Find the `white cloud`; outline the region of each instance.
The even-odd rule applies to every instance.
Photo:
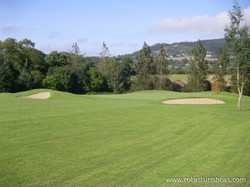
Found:
[[[159,33],[178,34],[195,35],[198,37],[204,38],[219,37],[223,37],[224,35],[224,29],[226,25],[228,25],[229,21],[228,14],[227,12],[222,12],[213,17],[206,15],[200,15],[192,17],[178,16],[180,17],[174,18],[168,18],[161,21],[157,24],[154,27],[151,31],[153,33]],[[249,25],[250,25],[250,7],[244,9],[244,18],[245,18],[244,22]]]

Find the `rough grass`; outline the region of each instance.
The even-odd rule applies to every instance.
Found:
[[[236,111],[237,95],[226,93],[215,95],[208,92],[202,93],[179,93],[163,91],[148,91],[117,95],[75,95],[53,91],[50,100],[38,100],[24,99],[25,96],[44,91],[45,90],[34,90],[15,94],[0,94],[0,138],[1,142],[0,161],[0,186],[212,186],[249,186],[249,183],[166,183],[166,177],[248,177],[249,181],[250,171],[249,159],[250,155],[250,127],[249,123],[250,105],[250,97],[243,97],[243,112]],[[164,99],[202,97],[219,99],[225,101],[226,105],[165,105],[161,103]]]

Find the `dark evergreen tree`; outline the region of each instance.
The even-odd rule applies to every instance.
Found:
[[[207,81],[208,67],[208,66],[205,59],[206,55],[206,50],[200,41],[199,40],[194,48],[193,47],[192,53],[192,57],[190,62],[188,80],[188,89],[195,92],[208,90],[209,88]]]
[[[169,82],[168,78],[167,80],[168,66],[167,53],[163,46],[160,50],[159,53],[155,56],[154,60],[155,66],[154,85],[154,88],[157,89],[167,89],[167,82]]]
[[[136,67],[136,81],[135,86],[137,90],[145,90],[152,89],[153,87],[151,79],[151,74],[153,73],[154,69],[153,59],[150,48],[146,43],[145,41],[142,49],[137,57]]]

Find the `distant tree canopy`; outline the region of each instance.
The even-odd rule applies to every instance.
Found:
[[[106,92],[121,93],[133,90],[139,90],[158,89],[178,91],[201,91],[210,89],[210,85],[207,80],[208,70],[207,61],[205,60],[206,54],[206,50],[199,40],[192,51],[193,56],[191,60],[185,58],[177,62],[169,60],[167,50],[163,46],[158,53],[152,54],[151,49],[145,42],[140,52],[135,59],[128,56],[118,57],[112,57],[105,42],[103,42],[102,48],[99,57],[86,57],[82,55],[77,43],[73,44],[71,49],[66,52],[53,51],[48,54],[45,54],[35,48],[35,44],[31,41],[26,39],[20,41],[10,38],[0,42],[0,92],[15,92],[28,90],[38,88],[46,88],[79,94],[92,93],[99,93]],[[185,68],[188,67],[189,77],[187,87],[184,82],[177,81],[171,82],[168,76],[171,72],[182,72],[180,68],[170,69],[174,62]],[[222,81],[226,73],[224,70],[226,68],[228,57],[225,50],[218,58],[219,60],[214,69],[218,80]]]
[[[84,57],[81,53],[77,43],[72,44],[72,49],[67,52],[52,51],[47,55],[36,49],[35,48],[35,44],[31,41],[27,39],[17,41],[14,39],[10,38],[0,42],[0,92],[15,92],[38,88],[46,88],[80,94],[92,92],[110,92],[121,93],[129,90],[131,85],[130,81],[132,60],[128,57],[119,61],[115,58],[110,58],[110,56],[107,45],[103,42],[103,49],[99,58]]]
[[[149,90],[154,89],[178,91],[192,91],[197,92],[210,90],[212,85],[213,91],[217,93],[220,91],[229,91],[229,84],[233,91],[238,91],[239,95],[239,102],[238,107],[240,111],[240,103],[243,93],[250,95],[250,40],[248,26],[241,26],[243,14],[239,6],[236,2],[230,12],[229,10],[230,25],[225,28],[225,39],[211,40],[192,42],[184,42],[172,44],[157,44],[151,47],[145,41],[141,50],[131,55],[112,57],[106,42],[103,42],[99,56],[93,57],[87,57],[83,55],[77,43],[73,44],[71,49],[66,52],[51,51],[48,55],[35,48],[35,43],[28,39],[17,41],[16,39],[10,38],[0,42],[0,92],[16,92],[39,88],[46,88],[79,94],[92,93],[102,93],[106,92],[121,93],[136,90]],[[188,79],[187,83],[180,80],[170,81],[168,75],[172,73],[188,73]],[[214,60],[207,60],[207,49],[209,54],[218,54],[218,58]],[[225,75],[231,73],[231,82],[225,81]],[[208,80],[209,73],[214,75],[212,80]],[[219,48],[225,45],[225,48]],[[191,54],[191,58],[187,56]]]

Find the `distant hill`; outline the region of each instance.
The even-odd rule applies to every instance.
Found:
[[[150,46],[152,53],[154,54],[159,52],[161,47],[163,46],[167,51],[167,52],[170,57],[185,56],[190,56],[191,54],[191,52],[196,43],[197,42],[180,42],[178,43],[167,44],[165,43],[160,43]],[[203,44],[207,51],[207,55],[211,55],[211,57],[216,57],[218,50],[224,45],[225,41],[224,39],[212,39],[210,40],[201,40],[202,44]],[[138,55],[139,53],[139,51],[137,51],[128,56],[134,57]]]

